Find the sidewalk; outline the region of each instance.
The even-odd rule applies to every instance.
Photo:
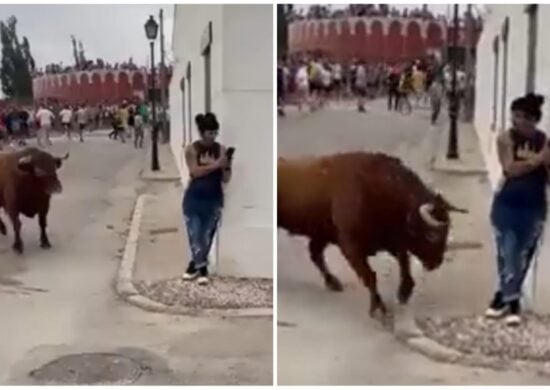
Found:
[[[181,279],[189,260],[189,248],[181,208],[182,190],[181,183],[155,183],[149,194],[142,195],[138,200],[131,227],[128,244],[121,265],[119,276],[118,292],[130,302],[147,310],[177,314],[234,316],[272,316],[272,279],[252,279],[211,276],[209,286],[200,286],[195,282],[186,282]],[[130,283],[131,287],[124,288],[125,281]]]
[[[150,141],[145,143],[146,153],[145,153],[143,169],[140,175],[143,180],[158,181],[180,181],[180,174],[174,157],[171,149],[170,144],[163,144],[159,142],[158,147],[158,155],[160,170],[158,171],[151,171],[152,149]]]

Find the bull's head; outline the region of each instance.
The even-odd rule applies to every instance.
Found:
[[[443,261],[445,253],[450,225],[450,212],[467,213],[467,210],[456,207],[451,204],[440,194],[436,194],[431,202],[422,204],[415,212],[417,217],[412,219],[413,226],[410,227],[412,235],[411,246],[411,252],[417,256],[427,270],[433,270],[439,267]]]
[[[18,168],[22,171],[33,176],[40,184],[42,189],[49,195],[57,194],[62,192],[62,186],[57,174],[57,170],[61,167],[64,160],[68,159],[69,153],[62,157],[55,157],[46,152],[34,150],[36,151],[25,155],[19,158],[18,163]]]

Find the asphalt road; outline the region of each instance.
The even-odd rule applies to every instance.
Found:
[[[65,191],[53,199],[49,222],[49,233],[53,248],[47,252],[39,247],[39,231],[36,220],[23,219],[23,236],[26,252],[20,257],[11,252],[12,230],[7,237],[0,236],[0,306],[3,310],[0,325],[0,384],[36,384],[27,374],[42,365],[63,355],[96,352],[120,353],[140,362],[146,369],[137,384],[270,384],[272,380],[272,322],[266,319],[230,320],[174,316],[145,312],[120,300],[114,292],[113,282],[134,202],[143,185],[137,176],[142,166],[144,151],[135,151],[131,145],[109,141],[102,133],[87,139],[83,144],[57,140],[51,150],[59,155],[70,149],[71,155],[59,172]]]

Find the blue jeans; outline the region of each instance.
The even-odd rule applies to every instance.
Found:
[[[520,299],[522,292],[522,286],[529,269],[543,231],[545,218],[543,213],[533,210],[517,209],[498,204],[493,205],[492,215],[491,217],[495,235],[497,254],[497,263],[499,287],[504,303]]]
[[[195,212],[188,212],[184,213],[184,217],[192,256],[191,262],[195,270],[197,270],[208,265],[208,257],[221,215],[221,208],[216,206],[211,208],[211,210],[202,210]]]

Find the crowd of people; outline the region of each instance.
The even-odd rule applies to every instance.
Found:
[[[284,107],[289,104],[296,104],[300,112],[306,105],[313,111],[322,108],[334,100],[357,99],[357,109],[361,112],[365,112],[365,100],[386,96],[389,109],[407,114],[412,112],[413,106],[430,105],[432,109],[432,123],[436,122],[443,103],[451,88],[451,68],[447,65],[443,65],[433,58],[427,58],[400,64],[368,63],[362,60],[355,60],[348,63],[341,63],[322,56],[306,56],[291,57],[289,60],[279,60],[277,76],[279,114],[284,115]],[[457,71],[457,87],[459,96],[464,96],[466,85],[466,75],[463,69]]]
[[[62,74],[71,73],[77,71],[111,70],[122,70],[135,71],[139,70],[146,71],[148,67],[142,66],[140,67],[133,63],[133,59],[131,57],[128,61],[112,64],[101,59],[91,60],[86,61],[78,66],[74,65],[63,65],[63,63],[55,64],[57,63],[48,64],[43,68],[35,70],[33,76],[41,76],[47,74]]]
[[[387,4],[351,4],[344,8],[333,8],[329,5],[312,5],[306,9],[304,8],[297,9],[293,8],[289,15],[289,21],[300,20],[323,19],[334,19],[350,17],[394,17],[411,18],[429,20],[443,19],[446,17],[442,14],[436,15],[425,5],[421,8],[407,9],[409,8],[399,9],[395,7],[391,7]]]
[[[84,102],[77,105],[63,104],[40,104],[34,107],[15,104],[10,105],[0,110],[0,150],[8,146],[14,148],[25,146],[29,138],[36,136],[39,148],[51,145],[50,135],[52,131],[63,132],[71,141],[73,133],[77,132],[80,142],[84,142],[85,131],[91,132],[98,129],[112,128],[109,138],[115,140],[119,139],[125,144],[127,137],[133,137],[135,148],[143,148],[145,127],[150,123],[150,108],[145,102],[137,100],[131,102],[124,100],[120,104],[110,105],[105,104],[91,105]]]

